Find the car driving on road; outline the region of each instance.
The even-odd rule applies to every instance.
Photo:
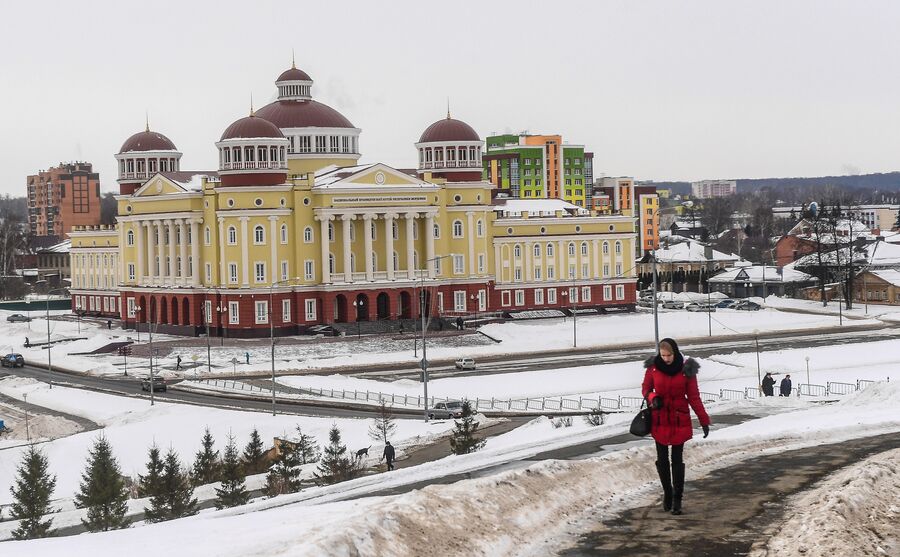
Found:
[[[460,358],[455,361],[455,365],[456,369],[461,370],[475,370],[476,366],[475,362],[473,358]]]
[[[463,406],[461,401],[455,400],[450,400],[448,401],[435,403],[433,408],[430,409],[428,416],[432,419],[443,419],[460,418],[462,415]]]
[[[685,306],[685,310],[693,312],[716,312],[716,305],[711,303],[699,302],[691,302]]]
[[[667,309],[681,309],[684,307],[684,303],[679,301],[672,300],[668,300],[662,303],[662,308]]]
[[[22,355],[17,353],[11,353],[3,356],[0,360],[0,364],[2,364],[2,367],[24,367],[24,359]]]
[[[165,379],[158,377],[154,377],[152,387],[154,392],[167,392],[167,385]],[[150,391],[151,387],[151,381],[149,377],[141,379],[141,391]]]
[[[30,322],[31,318],[25,315],[21,314],[12,314],[7,317],[7,322]]]

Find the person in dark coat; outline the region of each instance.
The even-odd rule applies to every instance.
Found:
[[[656,442],[657,456],[656,466],[664,490],[663,509],[677,515],[682,514],[682,501],[685,472],[683,457],[684,443],[693,437],[690,412],[692,408],[702,427],[704,438],[708,436],[711,421],[704,407],[700,396],[697,378],[699,364],[691,358],[685,360],[673,338],[666,338],[659,343],[657,355],[644,363],[646,369],[642,387],[642,394],[652,409],[651,434]],[[669,447],[671,447],[671,469],[669,459]]]
[[[457,317],[456,322],[456,323],[458,330],[463,330],[464,324],[462,317]]]
[[[771,372],[767,372],[765,376],[762,381],[762,390],[765,396],[769,397],[774,395],[774,389],[775,381],[772,376]]]
[[[785,397],[790,397],[792,390],[792,382],[788,373],[780,384],[780,396]]]
[[[395,458],[395,450],[389,441],[387,441],[383,452],[382,459],[386,460],[388,469],[388,471],[394,470],[393,462]]]

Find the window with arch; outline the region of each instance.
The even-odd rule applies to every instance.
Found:
[[[265,231],[263,226],[257,225],[254,229],[254,243],[258,245],[265,243]]]
[[[452,223],[453,235],[454,238],[463,238],[463,224],[461,220],[457,220]]]
[[[211,243],[211,232],[209,227],[208,226],[204,228],[204,244],[206,245],[210,245]]]
[[[129,230],[127,233],[127,245],[129,246],[133,246],[134,244],[134,234],[133,230]]]
[[[583,256],[587,256],[588,254],[588,245],[586,242],[582,242],[581,247],[581,255]]]
[[[602,252],[604,255],[608,255],[609,253],[609,243],[607,242],[603,242],[602,247]]]
[[[392,222],[392,236],[393,240],[399,240],[399,226],[396,220],[395,220],[393,221]]]
[[[280,240],[282,244],[287,244],[288,242],[288,228],[286,224],[282,224],[280,228]]]
[[[515,259],[520,259],[521,257],[521,248],[518,244],[514,246],[514,251],[513,249]]]
[[[476,234],[479,238],[484,236],[484,225],[483,220],[479,219],[476,223]]]
[[[576,252],[574,243],[570,242],[568,245],[568,255],[571,256],[575,256]]]
[[[535,244],[533,248],[533,253],[534,257],[538,258],[541,257],[541,248],[540,244]]]
[[[355,254],[351,252],[350,257],[350,268],[351,272],[356,272],[356,261]]]
[[[433,235],[435,239],[440,239],[440,228],[439,224],[435,223],[434,222],[433,229]]]
[[[304,228],[303,239],[304,243],[313,243],[313,232],[312,227],[308,226]],[[329,233],[332,231],[329,229]],[[331,236],[331,234],[328,235]]]
[[[398,253],[394,250],[392,258],[393,262],[392,264],[393,268],[394,271],[398,271],[400,267],[399,266],[399,257]]]
[[[356,227],[354,222],[351,222],[350,225],[349,232],[350,240],[351,242],[355,241],[355,229]],[[332,237],[331,239],[330,237],[330,241],[333,241]]]
[[[617,254],[621,254],[622,252],[622,244],[620,241],[616,241],[615,246],[615,253]]]
[[[237,232],[235,226],[229,226],[227,230],[227,243],[230,245],[237,245]]]
[[[377,226],[376,221],[373,219],[369,221],[370,229],[370,235],[373,240],[377,240]]]
[[[328,233],[328,241],[330,242],[334,242],[334,228],[333,223],[329,222],[327,227]],[[351,241],[352,239],[352,227],[351,229]]]
[[[329,253],[329,272],[332,274],[336,273],[335,272],[335,258],[333,254]]]
[[[554,256],[554,247],[552,243],[548,243],[546,247],[546,253],[548,258]]]

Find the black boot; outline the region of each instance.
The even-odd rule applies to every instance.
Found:
[[[682,515],[682,499],[684,487],[685,467],[684,463],[672,463],[673,493],[672,515]]]
[[[664,511],[670,511],[672,508],[673,494],[671,474],[668,463],[661,463],[657,460],[656,465],[664,493],[663,506]]]

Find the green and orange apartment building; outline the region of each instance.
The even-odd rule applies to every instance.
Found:
[[[542,198],[561,199],[585,208],[590,200],[593,183],[593,153],[585,152],[584,146],[565,144],[561,135],[548,135],[506,134],[486,137],[486,152],[483,157],[483,178],[496,186],[500,192],[504,192],[515,198]]]

